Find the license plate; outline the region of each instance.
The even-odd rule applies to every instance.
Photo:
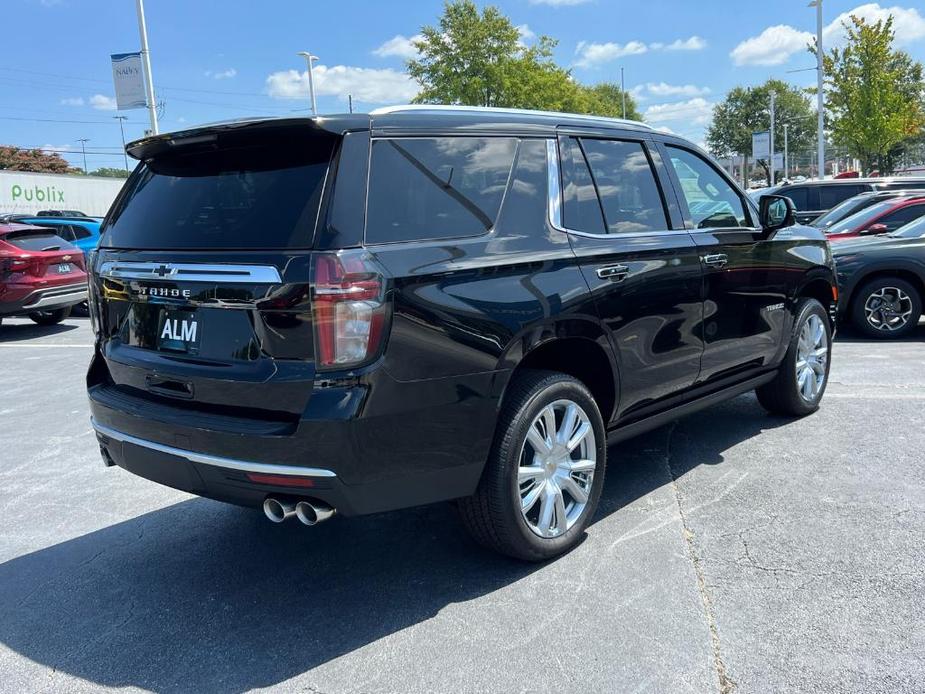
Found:
[[[57,272],[60,274],[65,274],[70,273],[72,268],[71,264],[67,263],[61,263],[57,265]]]
[[[201,337],[201,328],[199,319],[194,311],[179,311],[165,310],[161,312],[158,328],[158,338],[157,343],[158,349],[193,354],[198,354]]]

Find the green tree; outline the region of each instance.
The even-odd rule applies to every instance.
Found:
[[[623,117],[623,93],[619,85],[614,83],[603,82],[592,86],[583,88],[589,100],[588,106],[584,112],[596,115],[619,118]],[[633,120],[643,120],[635,101],[628,91],[625,95],[626,118]]]
[[[59,154],[45,152],[40,149],[25,149],[13,146],[0,146],[0,169],[31,172],[48,173],[72,173],[77,172]]]
[[[815,137],[815,117],[807,94],[802,90],[780,80],[771,79],[756,87],[735,87],[714,107],[712,121],[707,131],[706,140],[709,149],[716,156],[723,157],[733,155],[743,156],[745,161],[744,171],[748,169],[747,163],[752,149],[752,133],[770,129],[770,94],[775,93],[775,134],[774,151],[784,151],[784,125],[788,125],[788,143],[790,151],[797,151],[811,148]],[[770,171],[768,161],[758,160],[770,185]]]
[[[130,172],[122,168],[106,167],[102,167],[88,173],[92,176],[114,178],[126,178],[129,176]]]
[[[850,154],[860,159],[865,174],[877,169],[882,174],[892,172],[905,144],[914,142],[925,127],[925,82],[922,65],[903,52],[892,49],[895,36],[892,16],[872,24],[853,14],[844,25],[848,43],[842,48],[835,48],[823,55],[826,89],[826,107],[831,119],[831,134],[833,142],[848,149]],[[814,45],[809,49],[815,53]]]
[[[422,87],[414,101],[418,103],[455,104],[562,111],[617,116],[622,113],[618,87],[606,83],[589,87],[574,82],[569,71],[557,65],[552,58],[557,41],[547,36],[540,36],[529,46],[524,44],[516,27],[497,7],[487,6],[480,12],[472,0],[454,0],[446,3],[436,26],[424,26],[421,30],[422,39],[414,43],[420,57],[406,62],[408,72]],[[633,100],[627,95],[627,116],[638,116]]]

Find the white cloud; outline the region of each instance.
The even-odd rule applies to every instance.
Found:
[[[101,110],[110,110],[108,111],[116,110],[117,106],[116,98],[100,94],[96,94],[89,98],[89,103],[94,109]]]
[[[405,59],[416,59],[419,53],[412,43],[423,40],[423,36],[419,34],[409,37],[399,34],[385,42],[373,51],[373,54],[382,57],[389,57],[393,56]]]
[[[48,153],[58,153],[65,152],[70,149],[71,149],[71,145],[61,145],[45,144],[39,149],[42,151]]]
[[[655,83],[650,82],[643,85],[639,85],[632,90],[635,96],[641,96],[646,95],[656,97],[691,97],[709,94],[711,90],[707,87],[700,87],[692,84],[678,85],[674,85],[663,82]]]
[[[590,43],[583,41],[579,42],[576,48],[578,59],[575,64],[580,67],[594,67],[628,55],[642,54],[648,52],[648,47],[642,42],[633,40],[625,44],[611,42],[603,43]]]
[[[554,7],[569,6],[584,4],[592,0],[529,0],[530,4],[539,5],[546,5]]]
[[[82,97],[69,97],[61,100],[60,103],[61,105],[72,106],[82,106],[86,103]]]
[[[675,135],[676,134],[674,130],[673,130],[669,127],[665,125],[660,125],[662,126],[657,126],[656,125],[655,130],[669,134]]]
[[[678,39],[664,47],[666,50],[677,51],[695,51],[702,50],[707,47],[707,42],[699,36],[694,35],[686,39]]]
[[[612,42],[602,43],[595,43],[583,41],[579,42],[576,48],[576,53],[579,57],[575,64],[579,67],[594,67],[628,55],[635,55],[645,53],[649,51],[693,51],[705,49],[707,45],[705,40],[698,36],[694,35],[686,39],[678,39],[670,43],[658,42],[645,43],[637,40],[632,40],[624,44]]]
[[[203,73],[207,77],[211,77],[216,80],[229,79],[234,77],[238,74],[235,68],[230,68],[220,71],[214,71],[208,70]]]
[[[391,69],[378,69],[339,65],[335,66],[316,65],[313,70],[314,87],[316,96],[336,96],[345,101],[350,93],[357,101],[375,103],[402,103],[410,101],[417,93],[419,88],[416,82],[407,74]],[[286,70],[270,74],[266,79],[267,91],[271,97],[282,99],[301,99],[309,97],[308,73],[294,70]]]
[[[925,19],[916,8],[904,8],[899,6],[883,7],[876,3],[868,3],[857,7],[847,12],[843,12],[823,29],[823,46],[844,43],[845,37],[843,23],[850,23],[849,17],[853,14],[866,20],[871,23],[887,19],[891,14],[894,18],[893,26],[898,44],[906,44],[925,37]]]
[[[701,97],[696,97],[685,101],[651,105],[644,112],[644,121],[654,124],[667,122],[682,121],[689,125],[702,125],[710,121],[713,104]]]
[[[536,34],[530,28],[527,24],[520,24],[515,27],[519,34],[521,44],[531,41],[536,38]]]
[[[814,33],[799,30],[789,25],[776,25],[765,29],[762,33],[739,43],[730,54],[735,65],[762,65],[767,66],[784,64],[795,54],[805,51],[814,38]],[[843,44],[845,40],[844,23],[849,22],[852,14],[871,22],[875,22],[893,16],[896,42],[901,45],[925,38],[925,20],[917,9],[896,6],[883,7],[877,3],[867,3],[841,14],[823,28],[823,47],[827,48]]]

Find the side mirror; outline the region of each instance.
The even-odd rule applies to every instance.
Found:
[[[795,224],[795,207],[792,201],[786,196],[774,195],[762,195],[759,200],[759,220],[762,227],[768,231],[772,231]]]
[[[889,229],[887,225],[881,223],[877,223],[871,225],[865,229],[860,230],[859,233],[865,235],[872,235],[881,234],[887,232]]]

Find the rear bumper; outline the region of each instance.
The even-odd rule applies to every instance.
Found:
[[[187,492],[237,505],[259,506],[268,495],[315,499],[328,503],[344,516],[366,514],[425,504],[465,496],[475,492],[493,437],[497,399],[491,396],[497,374],[489,373],[432,382],[396,382],[379,373],[375,385],[314,389],[309,406],[296,426],[282,430],[269,423],[197,413],[112,392],[113,386],[92,386],[89,390],[92,420],[105,462],[114,464],[142,477]],[[459,388],[473,395],[460,401]],[[355,403],[346,410],[333,408],[344,403]]]
[[[10,315],[27,313],[42,310],[54,310],[76,305],[87,300],[88,291],[86,282],[47,287],[21,292],[17,298],[12,298],[13,294],[7,296],[7,301],[0,303],[0,315]]]

